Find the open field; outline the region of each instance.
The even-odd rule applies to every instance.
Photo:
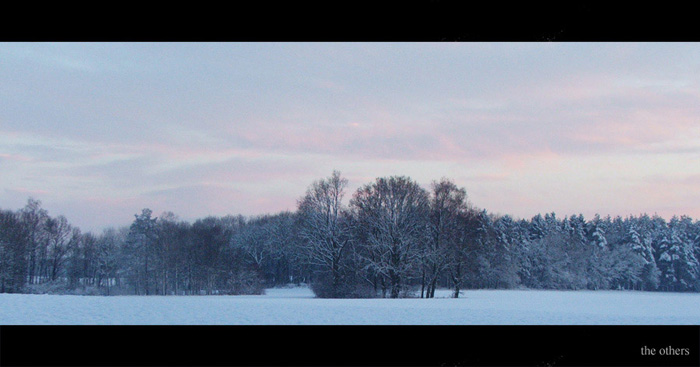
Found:
[[[340,300],[316,299],[308,288],[267,289],[263,296],[81,296],[0,294],[0,324],[56,324],[141,325],[148,324],[171,325],[199,324],[296,325],[467,325],[581,325],[606,324],[611,325],[658,325],[700,324],[700,294],[621,291],[551,291],[529,290],[483,290],[465,291],[460,299],[447,298],[450,292],[441,291],[436,299],[348,299]]]

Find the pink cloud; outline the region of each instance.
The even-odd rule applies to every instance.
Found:
[[[5,189],[6,191],[11,193],[14,194],[26,196],[31,196],[48,195],[49,191],[46,190],[36,189],[21,188],[15,187],[16,188],[11,188]]]
[[[14,154],[0,153],[0,159],[4,159],[13,161],[24,162],[28,162],[32,160],[33,159],[29,157],[24,155]]]
[[[503,173],[485,174],[480,174],[468,176],[458,177],[460,181],[465,180],[463,181],[476,182],[495,182],[502,181],[506,180],[511,177],[511,173],[501,172]]]

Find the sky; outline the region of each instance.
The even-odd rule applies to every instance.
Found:
[[[16,210],[24,206],[29,197],[40,200],[51,216],[63,215],[86,232],[130,224],[143,207],[157,214],[169,210],[185,220],[232,214],[255,215],[291,210],[312,182],[339,170],[349,181],[346,203],[357,188],[379,177],[405,174],[428,189],[432,181],[447,177],[466,190],[471,203],[490,212],[528,219],[541,213],[623,216],[645,213],[664,216],[687,215],[700,220],[700,44],[694,43],[0,43],[0,208]]]

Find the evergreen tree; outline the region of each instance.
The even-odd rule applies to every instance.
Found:
[[[135,215],[135,219],[130,227],[127,241],[125,245],[126,257],[128,262],[127,269],[128,276],[136,294],[143,294],[147,295],[151,294],[153,287],[152,275],[154,252],[154,244],[158,237],[156,222],[158,218],[151,218],[152,211],[146,207],[140,215]]]

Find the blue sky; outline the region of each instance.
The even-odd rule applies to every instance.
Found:
[[[0,43],[0,208],[20,209],[29,196],[41,200],[51,215],[63,214],[85,231],[126,224],[145,206],[157,213],[168,210],[190,220],[208,215],[259,214],[295,209],[296,201],[313,180],[328,176],[336,168],[350,180],[350,192],[379,176],[408,175],[428,188],[431,181],[446,176],[467,189],[471,203],[494,212],[528,218],[538,213],[622,215],[652,214],[700,216],[700,45],[689,43]]]

